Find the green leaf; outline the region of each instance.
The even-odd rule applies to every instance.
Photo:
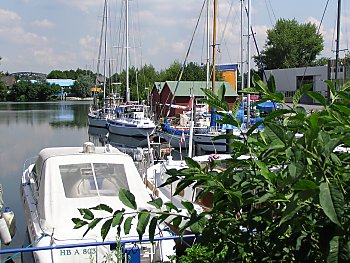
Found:
[[[274,181],[276,177],[275,173],[271,172],[270,171],[267,166],[266,163],[262,162],[257,160],[255,163],[256,163],[260,170],[262,175],[268,180],[269,180],[270,183],[274,183],[272,182]]]
[[[298,200],[292,200],[292,201],[288,203],[287,204],[285,211],[283,213],[282,220],[281,218],[280,225],[281,225],[285,222],[286,222],[292,219],[297,212],[302,208],[300,207],[302,206],[298,205]]]
[[[196,216],[193,213],[192,215],[189,224],[190,229],[193,233],[198,234],[202,232],[207,221],[207,220],[204,215]]]
[[[181,203],[189,213],[193,213],[194,211],[194,207],[192,203],[187,201],[182,200]]]
[[[240,90],[237,92],[240,94],[261,94],[261,90],[257,89],[259,88],[254,87],[250,87],[248,88],[244,88],[246,89]]]
[[[326,82],[328,86],[330,91],[331,98],[333,101],[333,99],[336,95],[337,92],[336,91],[333,81],[329,80],[325,80],[325,84]]]
[[[127,236],[130,232],[130,230],[132,225],[132,221],[134,218],[134,216],[131,216],[127,218],[124,223],[124,232]]]
[[[346,116],[350,116],[350,108],[346,106],[338,104],[335,104],[334,107],[335,107],[342,113]]]
[[[307,95],[310,97],[314,100],[318,102],[324,106],[325,108],[327,104],[327,102],[324,96],[318,92],[310,91],[309,92],[308,90]]]
[[[299,162],[291,162],[288,166],[288,171],[290,175],[293,179],[297,178],[303,171],[303,167],[304,169],[303,163],[298,161]]]
[[[169,213],[172,209],[178,212],[179,212],[179,210],[175,205],[170,202],[166,202],[165,205],[167,207],[167,211],[169,211]]]
[[[85,219],[90,220],[94,219],[94,214],[88,209],[78,209],[80,213],[83,217]]]
[[[157,199],[150,201],[147,203],[157,208],[158,209],[160,209],[161,208],[163,204],[163,200],[161,198],[157,198]]]
[[[88,224],[89,223],[85,221],[80,219],[81,218],[72,218],[72,220],[74,223],[75,224],[74,229],[77,229],[82,227],[83,226]]]
[[[187,165],[189,168],[193,168],[200,169],[200,167],[199,163],[188,157],[185,157],[185,161]]]
[[[293,97],[293,103],[295,107],[298,105],[301,98],[306,92],[312,88],[312,85],[308,84],[304,84],[306,85],[302,85],[302,87],[297,89]]]
[[[340,242],[340,238],[339,236],[335,236],[330,240],[329,245],[329,253],[327,258],[327,262],[333,262],[335,263],[340,262],[339,253],[340,255],[340,246],[341,246]]]
[[[276,124],[271,123],[267,123],[265,126],[264,132],[263,133],[267,135],[271,142],[270,148],[275,149],[284,147],[285,145],[284,140],[285,142],[285,132],[281,127]]]
[[[226,88],[224,84],[220,86],[217,93],[219,99],[223,101],[225,100],[225,98]]]
[[[123,218],[124,214],[123,216],[124,211],[123,210],[121,211],[117,211],[113,214],[113,218],[112,225],[114,227],[121,224],[123,220]]]
[[[147,226],[150,218],[150,213],[147,211],[141,211],[138,216],[137,231],[139,235],[139,239],[142,240],[142,237],[145,232]]]
[[[275,197],[275,194],[268,192],[266,193],[258,199],[257,203],[259,203],[257,204],[263,203],[269,200],[274,197]]]
[[[265,119],[265,120],[269,120],[273,119],[278,118],[286,114],[290,114],[294,112],[293,111],[288,109],[279,109],[274,111],[273,111],[266,116]]]
[[[311,189],[314,190],[319,188],[317,184],[309,180],[303,179],[299,180],[293,187],[294,190],[302,190],[302,191]]]
[[[271,93],[275,93],[276,91],[276,86],[275,79],[273,75],[270,75],[270,76],[267,83],[269,90]]]
[[[184,180],[182,181],[181,181],[177,184],[175,194],[174,192],[173,196],[177,195],[182,191],[191,185],[194,181],[192,180]]]
[[[344,199],[340,191],[335,186],[330,183],[326,182],[324,182],[320,184],[320,192],[319,194],[320,204],[324,212],[332,222],[336,224],[341,227],[341,225],[339,219],[340,219],[342,214],[343,214],[344,204]]]
[[[120,189],[119,192],[119,198],[122,203],[126,206],[134,210],[138,209],[137,208],[137,206],[134,195],[128,190],[124,189]]]
[[[90,229],[92,229],[103,219],[101,218],[95,218],[94,220],[90,222],[88,226],[89,226]]]
[[[112,219],[113,218],[109,219],[106,221],[105,222],[102,227],[101,230],[101,236],[103,241],[104,241],[110,229],[112,223]]]
[[[180,225],[182,221],[182,216],[178,216],[176,217],[172,220],[172,224],[174,228],[178,228]]]
[[[104,204],[100,204],[94,207],[90,208],[90,210],[101,210],[106,211],[110,213],[114,212],[112,211],[114,210],[110,207]]]
[[[240,107],[241,101],[240,99],[239,99],[235,101],[232,107],[231,113],[232,111],[232,116],[237,116],[238,111]]]
[[[153,217],[151,220],[151,221],[149,225],[149,238],[152,243],[154,240],[155,231],[158,223],[158,217]]]

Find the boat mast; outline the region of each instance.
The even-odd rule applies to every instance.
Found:
[[[210,71],[210,30],[209,32],[210,24],[209,20],[210,14],[209,16],[210,6],[210,2],[211,1],[207,0],[207,52],[206,69],[206,88],[209,89]]]
[[[250,33],[251,15],[251,0],[247,0],[248,2],[248,13],[247,22],[248,26],[247,43],[247,88],[251,87],[250,86],[251,78],[251,72],[250,74],[251,68],[250,49]],[[250,125],[250,94],[247,94],[247,127],[251,126]]]
[[[341,5],[341,0],[338,0],[337,20],[337,29],[336,46],[336,51],[335,68],[335,84],[336,90],[338,89],[337,85],[338,73],[338,67],[339,55],[339,51],[340,33],[340,23]]]
[[[188,156],[190,158],[192,158],[193,143],[193,139],[194,121],[194,101],[193,86],[191,89],[190,109],[191,109],[190,125],[189,134],[189,139]]]
[[[107,4],[107,0],[105,0],[105,6],[104,21],[105,26],[104,31],[104,59],[103,61],[104,65],[103,72],[104,76],[103,91],[103,106],[105,106],[106,100],[105,102],[106,96],[105,97],[106,92],[106,83],[107,79],[106,74],[107,73],[106,66],[107,48],[107,27],[108,27],[107,23],[108,9]]]
[[[218,1],[214,0],[213,4],[214,6],[213,29],[213,43],[212,48],[213,52],[212,65],[213,68],[212,73],[212,91],[214,95],[215,93],[215,85],[216,69],[215,65],[216,61],[216,25],[217,7],[217,2]],[[210,126],[215,126],[215,109],[216,108],[212,107],[211,112],[211,121]]]
[[[241,0],[241,26],[240,24],[241,30],[241,37],[240,41],[241,53],[241,72],[240,70],[241,76],[241,88],[243,91],[244,87],[244,64],[245,64],[244,60],[244,56],[243,35],[243,22],[244,4],[244,0]],[[243,94],[242,97],[243,99]]]
[[[130,100],[130,96],[129,77],[129,20],[129,0],[125,0],[126,2],[126,22],[125,26],[126,32],[126,69],[126,102],[129,102]]]

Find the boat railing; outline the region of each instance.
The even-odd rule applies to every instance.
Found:
[[[109,246],[111,251],[115,250],[118,245],[121,246],[121,252],[123,257],[129,256],[138,252],[142,249],[142,244],[149,243],[152,241],[149,238],[145,238],[140,241],[139,239],[117,240],[113,241],[97,242],[92,242],[73,244],[68,244],[51,246],[33,247],[30,244],[26,247],[18,248],[4,249],[0,250],[0,255],[9,255],[5,262],[13,262],[9,260],[14,258],[21,254],[26,253],[37,251],[52,250],[62,250],[74,248],[94,247],[101,246]],[[194,243],[193,242],[197,236],[193,234],[189,234],[181,236],[176,235],[169,228],[169,231],[174,235],[170,236],[154,237],[153,242],[159,242],[163,241],[174,240],[180,246],[190,247],[190,243]],[[130,260],[129,262],[139,262],[141,261]]]
[[[35,164],[36,159],[37,161],[38,156],[35,156],[31,157],[26,160],[25,161],[23,167],[23,171],[24,171],[28,168],[29,168],[30,165]]]

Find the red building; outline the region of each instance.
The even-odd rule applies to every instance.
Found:
[[[197,105],[200,99],[206,97],[202,90],[206,88],[206,81],[167,81],[165,82],[158,82],[154,83],[150,96],[151,96],[151,107],[157,118],[166,116],[170,117],[174,117],[180,115],[189,105],[190,100],[192,93]],[[226,88],[225,99],[231,107],[234,102],[238,96],[235,89],[231,85],[229,82],[223,81],[217,81],[216,84],[215,91],[217,92],[220,86],[225,85]],[[211,82],[209,87],[211,90]]]

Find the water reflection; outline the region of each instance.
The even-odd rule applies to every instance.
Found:
[[[118,135],[110,133],[109,132],[108,138],[108,142],[112,145],[116,147],[147,147],[148,143],[147,142],[147,138],[134,137]]]
[[[37,156],[40,150],[49,147],[78,146],[82,146],[84,142],[91,141],[97,146],[103,146],[108,140],[111,144],[128,146],[139,147],[147,147],[147,139],[140,139],[122,136],[111,136],[106,140],[108,129],[88,128],[87,121],[87,114],[89,110],[90,101],[59,101],[61,102],[37,103],[0,103],[0,128],[1,132],[0,137],[0,183],[3,187],[5,206],[9,206],[15,213],[17,230],[12,242],[9,246],[4,246],[1,248],[17,248],[23,246],[27,226],[24,217],[23,209],[19,191],[19,187],[21,180],[23,164],[28,158]],[[141,159],[136,151],[129,154],[135,159]],[[20,256],[16,256],[14,262],[20,262]],[[145,163],[139,162],[140,170],[144,164]],[[7,255],[5,255],[0,258],[5,259]]]
[[[21,247],[24,242],[26,227],[19,190],[23,164],[25,160],[38,154],[43,148],[61,146],[82,146],[84,142],[88,141],[87,122],[87,115],[90,105],[90,101],[63,101],[61,102],[37,103],[0,103],[0,128],[1,132],[0,139],[0,167],[1,171],[0,176],[0,182],[3,187],[3,195],[5,206],[9,206],[15,213],[17,230],[12,242],[9,246],[4,246],[1,248],[16,248]],[[15,257],[15,262],[20,262],[20,257]],[[6,255],[0,257],[5,260]]]
[[[87,114],[90,104],[88,101],[61,101],[59,102],[31,103],[0,103],[0,122],[4,124],[10,125],[13,123],[25,123],[30,126],[45,123],[49,123],[53,127],[87,127]]]
[[[100,145],[104,145],[108,143],[115,147],[120,148],[134,148],[139,147],[143,148],[148,146],[147,139],[147,138],[134,137],[128,136],[117,135],[112,133],[109,133],[108,129],[104,128],[96,127],[89,126],[88,131],[90,141],[95,143],[96,146],[97,142]]]
[[[94,143],[97,146],[103,146],[107,143],[108,133],[108,129],[99,127],[95,127],[89,126],[88,129],[89,141]]]

